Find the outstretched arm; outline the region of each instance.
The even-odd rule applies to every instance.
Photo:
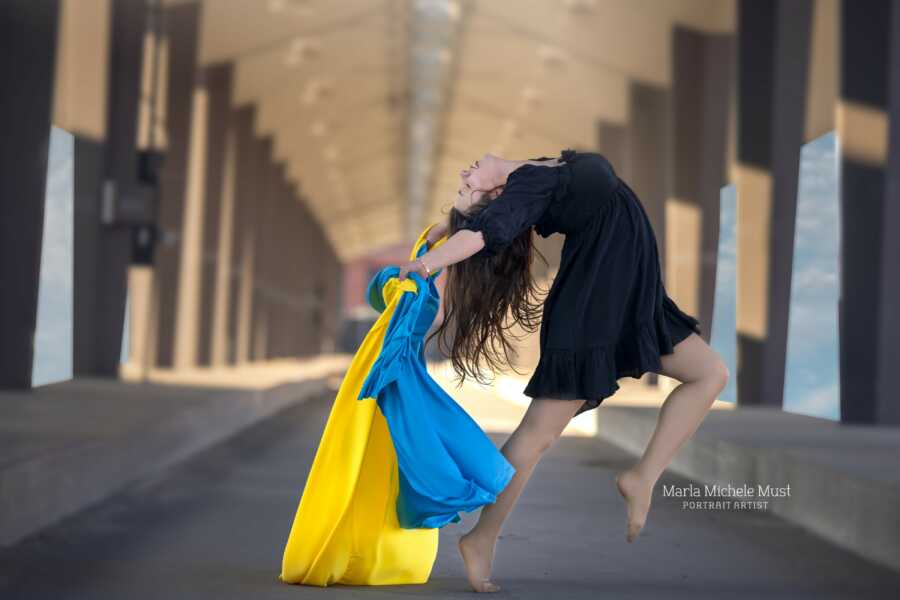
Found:
[[[416,272],[425,277],[426,273],[422,263],[426,264],[429,271],[433,273],[438,269],[461,261],[475,254],[484,247],[484,240],[481,232],[464,229],[456,232],[438,247],[425,253],[416,260],[400,266],[399,280],[405,279],[409,271]]]

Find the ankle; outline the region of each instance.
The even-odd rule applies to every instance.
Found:
[[[658,475],[642,466],[637,464],[624,472],[623,475],[644,487],[652,489],[658,479]]]
[[[478,528],[474,528],[460,537],[482,544],[494,544],[499,536],[492,532],[480,530]]]

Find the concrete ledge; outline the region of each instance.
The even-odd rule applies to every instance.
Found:
[[[0,545],[10,545],[64,517],[101,500],[131,482],[180,461],[285,408],[335,390],[333,378],[343,375],[349,360],[329,360],[297,379],[295,369],[294,380],[258,387],[229,388],[95,379],[80,379],[44,386],[25,392],[0,392]]]
[[[695,436],[686,443],[671,464],[671,471],[705,484],[790,486],[790,497],[771,499],[768,510],[874,562],[900,571],[900,431],[900,427],[875,427],[844,424],[763,407],[744,407],[733,410],[712,410]],[[641,454],[657,422],[658,407],[600,406],[597,417],[598,435],[637,455]]]

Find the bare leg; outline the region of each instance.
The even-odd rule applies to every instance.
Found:
[[[495,545],[503,524],[544,452],[553,445],[582,404],[578,401],[540,398],[534,398],[520,423],[501,448],[501,452],[516,469],[516,473],[493,504],[485,505],[481,510],[477,524],[459,540],[459,549],[464,561],[468,579],[474,590],[478,592],[492,592],[500,590],[499,586],[489,581]]]
[[[626,541],[632,542],[645,524],[655,484],[681,446],[697,429],[714,401],[725,386],[729,375],[727,368],[717,353],[695,332],[676,345],[674,353],[661,356],[662,374],[682,381],[667,397],[660,410],[656,428],[640,460],[632,467],[616,476],[616,485],[627,506],[627,518]]]

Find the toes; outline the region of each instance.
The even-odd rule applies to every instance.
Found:
[[[629,543],[634,541],[638,536],[643,528],[644,524],[642,523],[628,523],[626,537],[626,539]]]
[[[474,591],[479,592],[496,592],[500,590],[499,586],[491,582],[489,578],[484,578],[479,575],[490,572],[489,565],[485,571],[485,565],[480,563],[483,557],[479,555],[476,548],[468,548],[467,539],[461,538],[459,546],[469,581]],[[486,565],[490,564],[489,558]]]

